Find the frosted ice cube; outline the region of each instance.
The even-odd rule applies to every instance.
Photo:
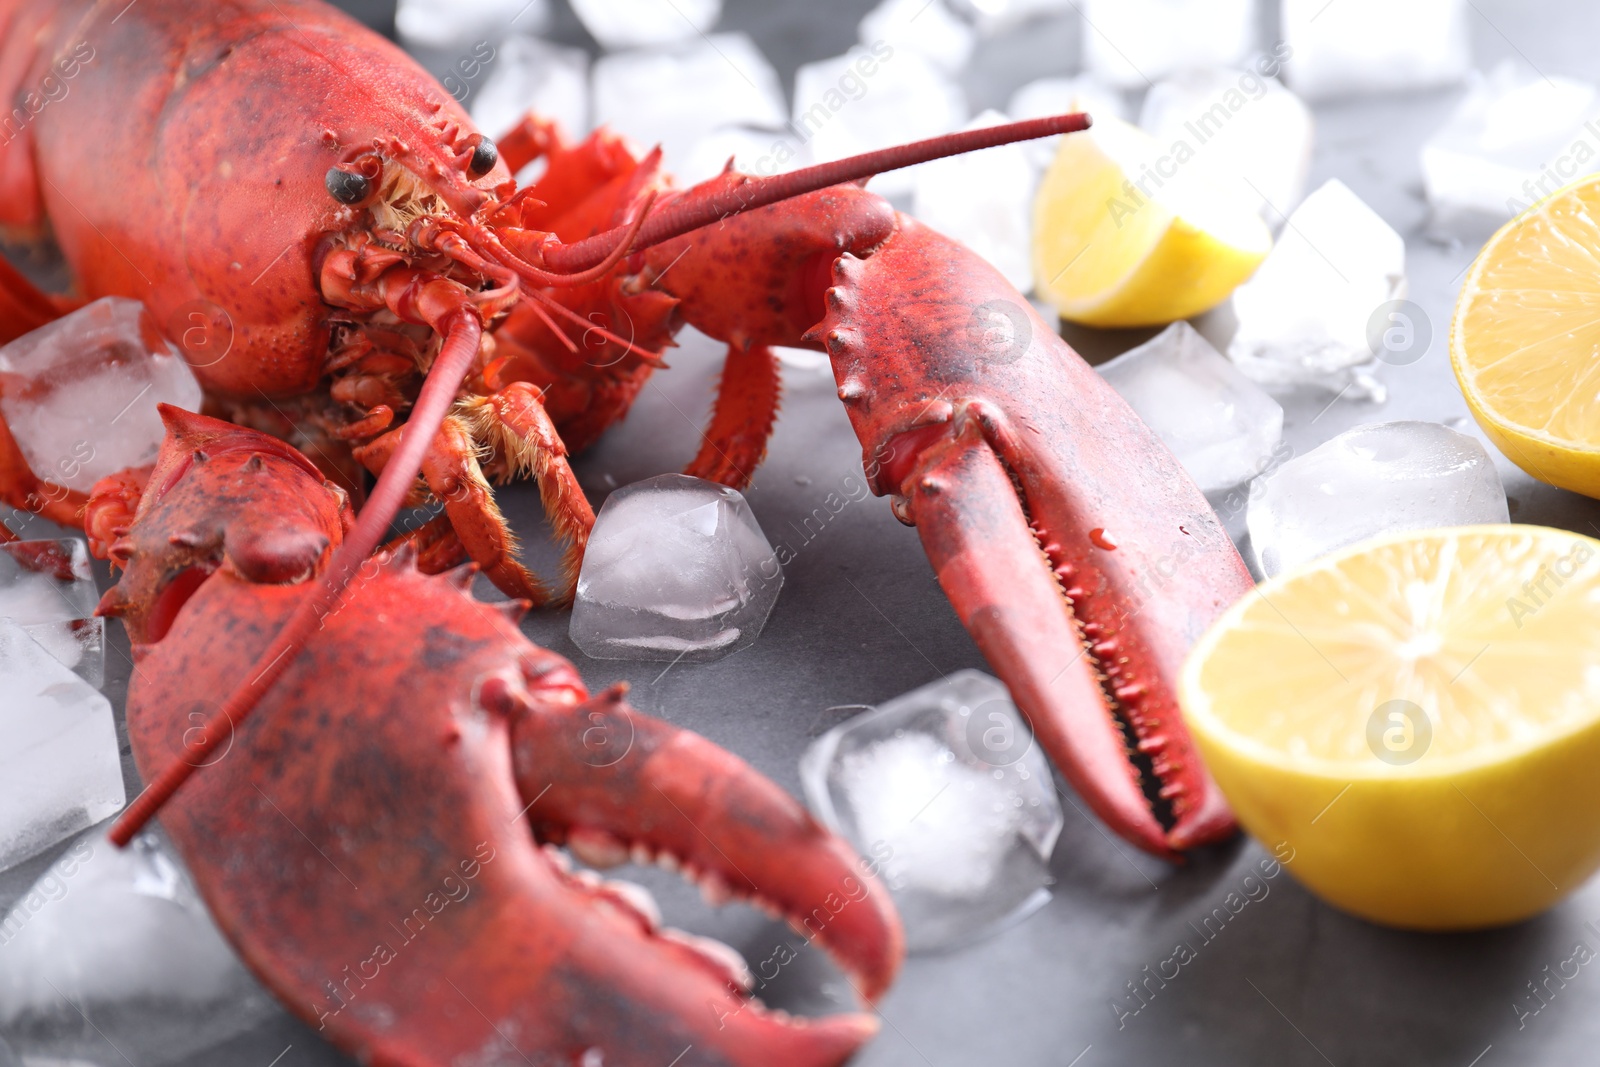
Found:
[[[910,949],[930,950],[974,940],[1028,914],[1049,899],[1048,861],[1063,822],[1049,767],[1001,683],[980,671],[965,670],[903,695],[826,733],[809,747],[801,761],[801,778],[808,804],[824,824],[847,837],[863,856],[872,857],[898,905]]]
[[[726,126],[782,127],[786,110],[781,85],[774,69],[747,34],[733,33],[710,36],[669,51],[629,52],[605,56],[595,63],[593,75],[594,123],[607,124],[644,145],[662,144],[668,170],[686,158],[696,142],[712,130]]]
[[[1286,47],[1281,46],[1289,85],[1308,99],[1319,100],[1343,96],[1410,90],[1454,84],[1465,78],[1471,63],[1468,3],[1462,0],[1281,0],[1281,30]]]
[[[581,49],[561,47],[532,37],[513,35],[498,43],[495,61],[490,73],[472,99],[471,113],[476,126],[495,139],[510,130],[530,110],[557,121],[568,137],[579,138],[589,131],[589,59]]]
[[[571,0],[572,9],[589,32],[607,50],[674,45],[699,37],[711,29],[721,14],[723,0]]]
[[[1249,377],[1261,383],[1314,385],[1356,396],[1383,399],[1383,387],[1368,376],[1376,354],[1369,340],[1369,326],[1381,307],[1405,294],[1405,249],[1402,237],[1342,183],[1334,178],[1309,195],[1287,220],[1278,241],[1253,277],[1233,293],[1232,302],[1239,326],[1227,353]]]
[[[0,618],[9,618],[67,667],[98,688],[104,681],[104,620],[92,617],[100,596],[90,567],[86,542],[78,537],[58,540],[23,541],[0,545]]]
[[[1185,321],[1178,321],[1151,340],[1098,367],[1099,372],[1171,449],[1203,492],[1214,493],[1244,483],[1261,471],[1282,438],[1283,410],[1279,404],[1245,376]]]
[[[139,836],[125,849],[115,849],[99,830],[80,836],[0,921],[0,1029],[28,1063],[86,1060],[98,1064],[128,1063],[155,1064],[181,1060],[244,1031],[280,1009],[245,970],[214,925],[184,870],[166,845],[152,833]]]
[[[1089,74],[1071,77],[1053,77],[1038,79],[1022,86],[1011,96],[1005,113],[1017,121],[1083,111],[1096,120],[1108,117],[1126,119],[1128,109],[1122,93]],[[1055,136],[1021,143],[1034,167],[1042,171],[1054,159],[1061,137]]]
[[[1600,167],[1600,101],[1595,86],[1558,76],[1545,77],[1521,60],[1506,59],[1485,78],[1478,77],[1446,125],[1423,146],[1421,160],[1425,189],[1437,216],[1480,215],[1496,221],[1511,217],[1574,179]]]
[[[731,157],[734,161],[735,168],[743,173],[765,176],[781,173],[807,165],[810,160],[808,149],[791,134],[770,130],[760,130],[743,127],[725,127],[709,133],[696,142],[685,160],[673,171],[683,185],[693,185],[722,173]]]
[[[976,33],[969,25],[953,15],[941,0],[882,0],[860,23],[858,34],[861,44],[869,48],[877,42],[886,42],[897,51],[903,49],[917,52],[947,72],[956,74],[966,65],[976,44]]]
[[[1205,68],[1185,71],[1155,85],[1146,96],[1138,123],[1174,152],[1180,143],[1194,152],[1193,165],[1208,166],[1224,180],[1239,185],[1241,194],[1254,203],[1269,222],[1275,225],[1296,206],[1304,193],[1311,160],[1313,125],[1312,114],[1302,101],[1273,78],[1263,76],[1256,70]]]
[[[912,214],[931,227],[958,240],[990,262],[1019,292],[1028,293],[1033,287],[1031,244],[1032,202],[1037,176],[1021,144],[1011,144],[939,160],[916,168]],[[1007,122],[1006,116],[991,110],[980,115],[967,128],[978,128]]]
[[[484,42],[495,45],[508,33],[536,33],[546,25],[549,15],[549,0],[399,0],[396,10],[396,32],[402,43],[411,48],[446,49]]]
[[[1031,20],[1077,14],[1077,0],[951,0],[952,9],[973,22],[980,32],[986,35],[1004,32]]]
[[[597,515],[578,582],[570,626],[572,640],[585,654],[600,659],[704,661],[719,658],[750,645],[760,633],[782,586],[781,565],[741,494],[724,486],[679,474],[666,474],[623,487],[610,495]]]
[[[1267,578],[1378,533],[1508,521],[1507,501],[1493,461],[1478,441],[1443,425],[1415,420],[1359,426],[1288,462],[1253,484],[1246,517],[1258,568]]]
[[[194,411],[202,401],[199,385],[175,348],[163,339],[153,319],[138,301],[108,296],[0,347],[0,410],[32,471],[42,479],[86,493],[101,477],[153,461],[164,432],[156,406],[163,402]]]
[[[1085,66],[1088,71],[1124,88],[1143,88],[1179,69],[1196,66],[1229,66],[1241,61],[1254,45],[1256,32],[1254,0],[1083,0]]]
[[[958,129],[969,117],[964,93],[953,80],[921,55],[880,42],[870,47],[802,66],[797,70],[792,131],[811,147],[813,159],[820,163],[905,142],[937,136]],[[871,188],[885,196],[909,195],[916,176],[913,168],[884,173],[872,179]]]
[[[98,691],[52,656],[14,622],[0,618],[0,689],[6,696],[0,703],[0,871],[121,810],[125,796],[119,747],[110,704]]]

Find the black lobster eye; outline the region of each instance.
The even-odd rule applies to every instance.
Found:
[[[359,204],[367,198],[371,190],[371,183],[369,179],[360,174],[334,167],[327,172],[325,179],[325,185],[331,196],[342,203],[349,205]]]
[[[469,172],[474,179],[481,177],[489,172],[497,164],[499,157],[497,148],[491,140],[484,138],[475,146],[469,165]]]

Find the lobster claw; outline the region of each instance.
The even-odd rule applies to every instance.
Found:
[[[812,333],[826,344],[876,492],[895,495],[896,513],[916,526],[942,586],[974,639],[1006,684],[1044,749],[1089,806],[1122,837],[1162,857],[1231,835],[1233,818],[1204,768],[1179,716],[1174,687],[1185,653],[1213,619],[1252,586],[1248,572],[1208,504],[1163,444],[999,274],[966,248],[902,216],[898,232],[865,259],[845,254],[836,262],[824,320]]]

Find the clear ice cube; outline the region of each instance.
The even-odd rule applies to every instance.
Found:
[[[811,161],[807,149],[790,133],[739,127],[725,127],[709,132],[693,145],[686,160],[675,169],[675,175],[683,185],[693,185],[722,173],[731,157],[735,168],[741,172],[765,177],[806,166]]]
[[[1507,501],[1494,463],[1479,441],[1445,426],[1431,422],[1403,421],[1359,426],[1288,462],[1253,484],[1246,516],[1255,560],[1263,576],[1270,577],[1338,549],[1381,533],[1508,521]]]
[[[1138,124],[1175,152],[1180,143],[1194,153],[1191,165],[1208,166],[1223,180],[1237,185],[1242,196],[1255,203],[1269,223],[1277,225],[1303,197],[1311,159],[1314,120],[1308,107],[1275,79],[1261,75],[1257,70],[1205,68],[1184,71],[1154,85],[1146,96]]]
[[[958,129],[970,116],[963,91],[951,77],[918,53],[879,41],[870,47],[802,66],[797,70],[792,131],[811,148],[813,159],[820,163],[905,142],[937,136]],[[885,196],[910,195],[914,184],[916,167],[888,172],[872,178],[871,189]]]
[[[38,477],[67,488],[87,493],[101,477],[152,461],[165,433],[156,406],[163,402],[194,411],[202,401],[199,385],[178,352],[162,336],[152,317],[138,301],[108,296],[0,347],[0,410],[31,469]]]
[[[493,139],[504,135],[530,110],[558,122],[566,136],[580,138],[589,131],[589,59],[581,49],[558,46],[530,36],[513,35],[496,44],[497,54],[491,71],[472,99],[471,114],[476,125]]]
[[[1600,167],[1600,97],[1594,85],[1558,76],[1545,77],[1522,60],[1506,59],[1486,77],[1477,77],[1446,125],[1423,146],[1421,160],[1425,188],[1433,210],[1447,222],[1479,216],[1495,223],[1511,217],[1565,184]]]
[[[1048,861],[1063,822],[1049,767],[1003,685],[982,672],[967,669],[903,695],[830,730],[808,748],[801,761],[801,778],[808,804],[821,822],[845,836],[873,864],[897,901],[910,950],[933,950],[976,940],[1031,913],[1049,899]]]
[[[464,48],[480,41],[497,47],[502,37],[510,33],[536,33],[546,26],[550,12],[548,0],[399,0],[396,9],[396,34],[408,48],[435,49]]]
[[[159,837],[143,833],[125,849],[114,848],[101,831],[92,831],[76,840],[0,921],[0,1028],[26,1063],[160,1064],[184,1059],[244,1031],[280,1009],[247,972],[214,925],[182,866]]]
[[[1219,492],[1250,480],[1268,464],[1282,436],[1283,408],[1245,375],[1186,322],[1175,322],[1151,340],[1097,367],[1100,373],[1173,452],[1204,493]]]
[[[33,640],[17,623],[0,618],[0,685],[7,696],[0,703],[0,871],[121,810],[125,797],[120,752],[111,706],[104,696]]]
[[[786,111],[782,89],[775,70],[747,34],[733,33],[710,36],[669,50],[627,52],[605,56],[595,63],[593,74],[594,124],[607,124],[643,145],[661,144],[668,170],[687,158],[695,143],[712,131],[724,126],[783,127]]]
[[[703,36],[717,22],[722,10],[722,0],[570,0],[572,9],[587,30],[606,50],[671,46]]]
[[[1459,83],[1471,66],[1468,0],[1281,0],[1281,26],[1288,84],[1310,100],[1428,88]]]
[[[597,659],[707,661],[747,647],[759,636],[784,581],[779,561],[739,491],[682,474],[666,474],[621,488],[608,497],[597,516],[577,585],[569,633],[583,653]]]
[[[1033,288],[1031,243],[1032,203],[1037,174],[1022,145],[1011,144],[939,160],[917,168],[911,213],[931,227],[959,241],[989,261],[1019,292],[1026,293]],[[977,128],[1007,122],[1006,116],[991,110],[980,115],[966,128]]]
[[[1121,91],[1111,87],[1092,75],[1079,75],[1071,77],[1047,77],[1028,82],[1014,92],[1007,105],[1006,114],[1017,121],[1083,111],[1097,120],[1109,117],[1127,120],[1127,106]],[[1059,135],[1020,143],[1036,170],[1044,171],[1055,157],[1061,139]]]
[[[1251,279],[1237,289],[1231,300],[1239,324],[1227,353],[1250,378],[1265,384],[1318,386],[1355,398],[1384,399],[1383,387],[1369,376],[1376,354],[1370,339],[1372,321],[1388,303],[1405,295],[1405,251],[1403,238],[1344,184],[1333,178],[1309,195],[1289,217],[1274,247]]]
[[[869,48],[879,42],[885,42],[897,50],[903,49],[917,52],[948,73],[959,73],[969,60],[976,45],[977,35],[972,27],[954,15],[941,0],[883,0],[863,18],[857,33],[861,44]]]
[[[104,620],[92,617],[100,595],[89,562],[86,542],[78,537],[58,540],[23,541],[0,545],[0,618],[9,618],[62,663],[98,689],[104,683]]]
[[[1254,0],[1083,0],[1085,69],[1120,87],[1141,89],[1181,68],[1200,66],[1227,66],[1239,63],[1254,46],[1256,33]]]

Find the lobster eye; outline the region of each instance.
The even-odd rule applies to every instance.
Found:
[[[491,140],[484,138],[475,146],[469,165],[469,172],[473,178],[481,177],[489,172],[497,164],[499,157],[497,148]]]
[[[358,204],[367,198],[371,190],[371,183],[369,179],[360,174],[333,167],[326,173],[325,182],[326,189],[336,200],[348,205]]]

